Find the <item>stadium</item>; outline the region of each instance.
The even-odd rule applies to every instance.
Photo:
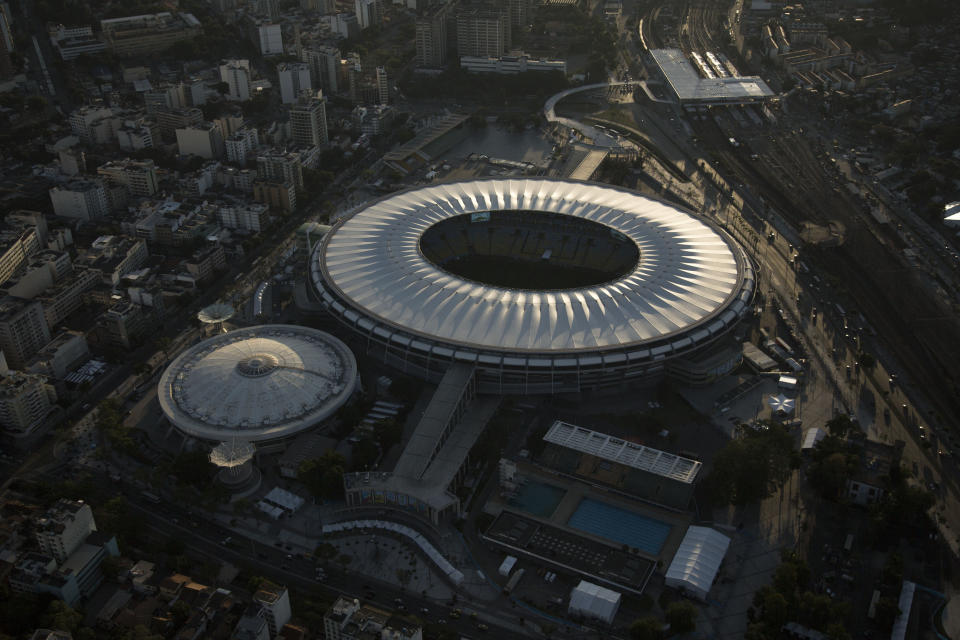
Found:
[[[749,311],[755,287],[754,269],[742,248],[709,221],[663,201],[610,185],[538,179],[485,179],[420,187],[394,194],[365,206],[336,224],[314,250],[311,261],[312,293],[323,308],[352,330],[365,349],[393,367],[427,380],[438,381],[451,363],[473,364],[481,393],[555,393],[622,387],[660,377],[671,363],[697,361]]]
[[[284,440],[317,424],[331,415],[350,398],[357,384],[357,366],[353,354],[345,344],[327,333],[305,327],[288,325],[262,325],[215,335],[185,350],[165,369],[158,386],[158,397],[162,410],[172,425],[185,435],[207,442],[253,442],[259,445]]]

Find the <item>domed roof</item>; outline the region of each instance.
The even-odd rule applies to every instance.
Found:
[[[263,325],[234,331],[208,339],[186,350],[172,362],[161,378],[158,391],[161,406],[170,420],[183,431],[200,439],[224,441],[234,438],[257,441],[284,437],[313,426],[333,413],[348,399],[356,384],[356,362],[350,350],[337,338],[317,330],[292,325]]]

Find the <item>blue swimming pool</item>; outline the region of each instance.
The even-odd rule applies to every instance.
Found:
[[[581,501],[576,510],[568,520],[567,526],[633,547],[651,555],[658,555],[672,527],[669,524],[591,499],[586,498]]]
[[[565,490],[548,484],[534,481],[529,481],[518,489],[516,494],[509,501],[510,505],[533,515],[544,518],[549,518],[554,511],[566,492]]]

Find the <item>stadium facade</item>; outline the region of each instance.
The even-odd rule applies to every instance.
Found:
[[[715,225],[672,204],[609,185],[549,179],[484,179],[414,188],[378,200],[337,223],[314,249],[310,262],[311,293],[325,310],[349,328],[367,351],[404,372],[436,383],[453,362],[474,366],[480,393],[554,393],[623,387],[661,377],[670,362],[691,362],[731,331],[750,309],[756,283],[754,270],[744,250]]]

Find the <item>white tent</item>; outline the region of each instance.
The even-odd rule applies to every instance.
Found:
[[[771,395],[768,399],[768,404],[775,413],[782,412],[786,414],[793,413],[795,406],[795,400],[787,397],[783,394],[780,394],[775,396]]]
[[[568,613],[581,615],[601,620],[609,624],[613,621],[620,606],[621,594],[611,590],[589,582],[582,580],[571,592]]]
[[[690,526],[679,547],[666,573],[666,585],[678,588],[682,588],[691,595],[705,601],[730,544],[730,538],[709,527]]]
[[[814,427],[805,432],[802,444],[801,449],[805,451],[814,448],[818,442],[826,436],[826,432],[818,427]]]
[[[306,503],[304,499],[294,494],[279,487],[275,487],[262,499],[290,512],[295,512]]]

